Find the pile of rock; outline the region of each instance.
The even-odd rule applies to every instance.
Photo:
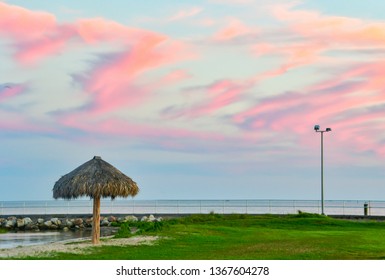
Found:
[[[148,216],[143,216],[141,219],[142,223],[143,221],[145,222],[149,222],[162,221],[162,217],[156,218],[155,219],[154,215],[150,215],[147,217]]]
[[[11,230],[25,230],[29,231],[50,230],[79,230],[92,227],[93,217],[85,218],[48,218],[50,219],[37,218],[35,221],[28,217],[22,218],[18,218],[13,216],[6,218],[0,218],[0,228],[5,228]],[[130,215],[131,216],[120,217],[118,218],[114,216],[105,217],[101,217],[100,222],[101,227],[112,226],[114,222],[121,222],[134,221],[134,222],[139,220],[137,217]],[[148,216],[144,216],[139,221],[153,222],[162,220],[162,217],[156,218],[152,215]]]

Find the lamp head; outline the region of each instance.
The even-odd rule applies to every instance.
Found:
[[[328,132],[332,131],[331,128],[326,128],[326,132]]]
[[[314,128],[315,131],[317,131],[321,128],[320,127],[319,125],[315,125]]]

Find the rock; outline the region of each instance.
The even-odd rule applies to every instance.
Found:
[[[65,223],[66,227],[70,228],[74,226],[74,224],[72,220],[70,220],[66,219]]]
[[[79,218],[78,218],[74,220],[74,223],[75,225],[80,227],[80,225],[83,225],[83,219]]]
[[[117,220],[117,218],[113,216],[109,216],[111,217],[108,217],[108,221],[111,222],[116,222]]]
[[[33,220],[29,217],[20,218],[12,217],[6,218],[0,218],[0,226],[8,229],[23,230],[27,230],[34,231],[32,230],[63,229],[68,230],[73,228],[82,229],[86,227],[92,227],[93,220],[92,218],[82,219],[83,218],[63,219],[54,217],[47,220],[43,218],[38,218]],[[111,226],[118,221],[122,222],[129,221],[138,221],[138,218],[134,216],[127,216],[123,218],[118,218],[114,216],[107,217],[101,217],[101,226]],[[157,220],[152,214],[148,217],[144,217],[141,219],[147,221],[150,220]]]
[[[36,230],[40,228],[35,224],[31,223],[30,223],[25,225],[25,230]]]
[[[79,229],[84,229],[85,227],[85,225],[84,224],[80,224],[78,225],[74,225],[74,227],[72,228]]]
[[[60,224],[61,222],[60,227],[63,228],[66,226],[67,220],[68,219],[60,219]]]
[[[66,225],[63,229],[63,231],[69,231],[69,229]]]
[[[14,228],[15,224],[16,224],[16,220],[7,220],[5,223],[5,228]]]
[[[138,218],[132,215],[130,216],[126,216],[124,219],[124,221],[133,222],[137,222],[138,220]]]
[[[52,224],[57,225],[55,226],[60,226],[61,225],[61,221],[57,218],[52,218],[51,220]]]
[[[55,230],[59,228],[59,226],[55,224],[50,224],[52,225],[48,228]]]
[[[147,216],[143,216],[140,221],[145,222],[149,221],[148,220],[148,217]]]
[[[16,225],[17,224],[16,226],[19,228],[23,228],[25,226],[24,221],[23,219],[17,219]]]
[[[4,224],[4,227],[9,229],[14,228],[17,226],[17,218],[15,217],[8,217]]]
[[[157,219],[153,216],[155,215],[150,215],[147,220],[149,222],[153,222]]]
[[[93,222],[93,218],[89,218],[85,220],[85,225],[88,227],[92,227]]]
[[[156,220],[156,221],[160,222],[164,219],[162,217],[158,217]]]
[[[47,226],[45,227],[50,228],[52,226],[52,222],[50,221],[46,221],[45,223],[44,221],[44,226]]]
[[[22,220],[24,221],[24,225],[27,226],[31,224],[33,224],[32,218],[31,220],[29,217],[26,217]]]
[[[104,218],[103,221],[102,219],[100,225],[103,226],[108,226],[109,225],[109,221],[108,218]]]

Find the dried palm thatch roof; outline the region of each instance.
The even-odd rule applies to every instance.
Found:
[[[95,156],[94,158],[80,166],[71,172],[61,177],[55,184],[53,188],[53,196],[55,199],[59,198],[70,199],[85,196],[90,196],[91,198],[100,197],[110,197],[113,199],[116,197],[122,197],[135,196],[139,190],[137,183],[110,164],[100,158],[102,157]]]

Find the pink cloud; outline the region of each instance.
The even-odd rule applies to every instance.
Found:
[[[276,46],[275,48],[274,44],[267,42],[259,42],[261,43],[254,44],[251,48],[252,51],[254,55],[258,57],[261,56],[266,55],[270,53],[272,53],[276,51]]]
[[[109,42],[114,43],[121,43],[123,47],[130,48],[136,44],[145,49],[144,54],[149,49],[163,41],[170,39],[167,36],[153,32],[125,26],[113,21],[100,18],[88,19],[81,19],[73,23],[63,24],[59,24],[54,16],[48,13],[32,11],[0,2],[0,32],[14,40],[16,47],[16,56],[21,63],[30,63],[35,62],[45,57],[65,50],[74,42],[90,45]],[[139,57],[134,61],[141,63]],[[148,59],[146,63],[151,63]],[[133,67],[137,70],[137,65]],[[198,12],[195,8],[193,11]],[[142,56],[142,62],[144,61]]]
[[[276,44],[270,43],[259,43],[251,47],[250,49],[253,54],[258,57],[267,56],[274,56],[279,58],[281,62],[278,68],[271,69],[264,72],[255,77],[256,82],[269,78],[280,76],[295,68],[311,65],[321,65],[332,62],[332,59],[328,58],[324,53],[329,50],[324,42],[310,41],[306,41],[304,42],[298,42],[281,44],[277,43]]]
[[[229,41],[234,39],[238,37],[250,34],[254,34],[259,31],[255,28],[251,28],[247,26],[242,22],[238,19],[234,18],[232,18],[225,27],[220,30],[215,34],[214,33],[213,39],[216,41]]]
[[[0,85],[0,102],[2,102],[8,99],[19,95],[23,93],[27,88],[27,86],[22,84],[14,84],[8,83],[10,84],[6,84]]]
[[[378,48],[385,49],[385,24],[381,22],[366,21],[361,19],[324,15],[316,11],[296,9],[299,3],[293,2],[288,3],[271,5],[270,11],[273,17],[282,22],[282,27],[273,31],[265,31],[259,35],[260,41],[249,48],[256,57],[267,56],[275,57],[281,61],[280,65],[273,69],[268,70],[254,78],[257,82],[265,79],[283,75],[292,69],[300,67],[315,65],[321,67],[324,65],[337,65],[340,61],[344,63],[343,57],[333,55],[333,51],[345,51],[358,52],[369,49]],[[277,37],[281,36],[277,41]]]
[[[59,24],[53,15],[46,13],[31,11],[18,7],[0,3],[0,32],[14,40],[16,48],[16,59],[23,64],[33,64],[48,56],[66,51],[69,47],[74,45],[78,47],[90,45],[110,43],[119,46],[122,50],[118,53],[102,56],[92,69],[80,79],[82,86],[92,99],[91,104],[86,108],[92,108],[93,113],[103,113],[126,106],[135,106],[147,98],[148,92],[143,88],[139,88],[134,81],[144,73],[153,69],[179,61],[191,58],[192,54],[187,49],[185,45],[159,33],[125,26],[113,21],[100,18],[92,19],[81,19],[73,23]],[[194,8],[182,16],[192,16],[200,12],[200,9]]]
[[[64,27],[58,27],[55,17],[51,14],[44,12],[31,11],[17,6],[8,5],[4,3],[0,3],[0,33],[11,38],[15,42],[16,48],[16,58],[22,63],[27,64],[35,62],[36,60],[57,52],[60,49],[62,49],[65,42],[61,37],[69,35],[65,32]]]
[[[150,31],[127,27],[116,22],[98,18],[94,19],[81,19],[71,24],[57,24],[50,29],[45,35],[33,40],[19,39],[17,44],[18,50],[16,57],[22,63],[31,63],[36,62],[45,57],[65,50],[70,46],[72,42],[76,42],[91,45],[109,42],[112,43],[120,43],[127,47],[132,44],[139,43],[145,47],[146,42],[151,44],[150,40],[155,41],[166,39],[164,35],[154,33]]]
[[[228,79],[224,79],[213,83],[206,86],[193,88],[187,90],[189,93],[194,92],[194,96],[200,94],[201,98],[196,103],[188,106],[175,107],[164,112],[164,116],[170,118],[185,116],[191,118],[195,118],[201,116],[205,117],[210,116],[220,110],[238,102],[246,91],[252,87],[252,83],[246,82],[239,82]]]
[[[192,76],[189,72],[183,69],[177,69],[171,71],[161,78],[160,82],[159,82],[158,86],[164,87],[173,84],[178,83],[187,79],[191,78]]]
[[[319,17],[319,13],[315,11],[301,10],[293,10],[297,5],[298,7],[299,2],[295,2],[291,1],[293,2],[289,2],[282,4],[274,4],[270,6],[270,10],[273,16],[282,21],[293,21],[306,22],[314,20],[318,18]]]
[[[234,42],[241,38],[253,38],[258,35],[259,40],[256,45],[254,40],[239,40],[248,45],[257,56],[273,56],[282,60],[277,68],[265,71],[251,79],[237,80],[224,78],[206,85],[191,88],[188,93],[194,96],[193,102],[184,104],[173,104],[165,116],[209,119],[218,116],[225,120],[234,111],[234,118],[227,124],[241,132],[236,138],[249,143],[279,143],[287,135],[295,144],[314,145],[314,138],[308,137],[315,123],[332,127],[335,144],[343,150],[348,147],[358,152],[372,152],[385,157],[385,136],[378,131],[385,131],[383,112],[385,101],[385,81],[384,76],[385,62],[373,56],[366,63],[356,62],[345,68],[339,68],[341,57],[330,54],[336,50],[359,50],[376,47],[383,49],[385,45],[385,24],[381,22],[369,22],[355,19],[322,15],[314,11],[298,10],[292,5],[272,7],[273,16],[282,21],[282,28],[269,33],[246,25],[239,19],[233,19],[212,37],[219,43]],[[16,57],[20,63],[27,64],[36,62],[55,53],[67,51],[70,46],[85,47],[108,43],[120,49],[114,53],[100,55],[78,82],[89,97],[89,103],[78,110],[63,113],[57,120],[65,127],[79,129],[85,132],[148,138],[161,138],[166,142],[171,138],[209,140],[214,142],[224,139],[222,134],[202,132],[198,129],[179,129],[166,122],[164,126],[158,126],[157,119],[153,119],[154,124],[138,124],[111,117],[115,111],[139,107],[149,100],[153,92],[191,77],[190,73],[172,64],[192,58],[187,46],[163,34],[129,27],[104,19],[83,19],[67,24],[59,24],[52,14],[31,11],[0,2],[0,34],[14,42]],[[252,90],[258,92],[258,81],[285,74],[291,69],[315,64],[318,70],[330,74],[331,78],[309,86],[301,91],[283,93],[273,97],[260,99],[253,104],[258,95],[253,93],[248,106],[243,98]],[[6,101],[23,91],[4,89],[0,90],[0,102]],[[145,74],[165,66],[173,70],[160,79]],[[197,15],[202,11],[197,8],[174,15],[174,21]],[[23,118],[9,123],[18,129],[32,129]],[[3,121],[0,126],[7,127]]]
[[[336,48],[342,48],[342,44],[356,48],[363,45],[368,46],[371,44],[379,44],[383,46],[385,42],[385,33],[384,28],[385,24],[382,22],[372,22],[354,18],[335,16],[323,15],[316,11],[302,10],[295,10],[296,4],[286,4],[282,5],[274,5],[271,10],[274,16],[278,19],[285,22],[288,27],[291,31],[308,39],[313,40],[324,41],[326,46]]]
[[[89,75],[83,84],[84,88],[92,97],[94,101],[92,111],[102,113],[127,106],[133,107],[148,99],[148,93],[145,87],[138,88],[135,84],[135,80],[142,74],[147,71],[170,64],[180,60],[188,59],[192,54],[186,53],[183,45],[169,40],[168,38],[155,34],[152,36],[146,36],[140,41],[133,45],[126,51],[122,53],[108,57],[105,61],[101,61]]]
[[[233,103],[239,99],[241,94],[250,86],[246,85],[241,85],[229,80],[221,80],[210,85],[207,89],[208,94],[211,98],[211,102],[197,111],[203,111],[211,113],[229,105]]]
[[[349,147],[356,152],[373,152],[380,156],[384,156],[383,142],[385,141],[385,134],[379,133],[385,130],[384,114],[385,104],[385,83],[383,79],[385,62],[380,61],[373,63],[365,63],[336,70],[333,78],[312,85],[300,92],[290,92],[273,97],[261,99],[258,104],[234,115],[233,122],[247,134],[251,131],[258,133],[270,131],[282,135],[290,134],[296,137],[298,143],[302,145],[314,146],[314,139],[308,136],[315,124],[332,127],[334,131],[333,136],[335,144],[342,151]]]
[[[29,41],[19,41],[17,48],[16,59],[21,63],[27,65],[31,65],[49,56],[57,54],[66,49],[68,42],[74,33],[72,29],[64,26],[62,27],[57,27],[57,32],[49,36],[43,36],[37,39]]]
[[[167,36],[153,32],[125,27],[119,24],[101,19],[93,19],[91,20],[83,20],[77,23],[77,29],[81,37],[86,43],[93,44],[106,41],[117,42],[122,42],[126,49],[119,53],[105,56],[101,58],[82,82],[83,87],[90,95],[93,99],[92,108],[92,113],[102,113],[128,106],[130,107],[135,106],[148,99],[150,86],[139,88],[135,82],[143,73],[181,60],[190,59],[192,55],[184,44],[172,40]]]
[[[51,14],[45,12],[41,12],[31,11],[18,6],[14,6],[1,2],[0,5],[0,33],[6,34],[11,37],[17,40],[27,40],[36,39],[40,38],[42,34],[50,33],[55,29],[56,25],[56,18]]]
[[[195,7],[185,10],[178,11],[177,13],[169,18],[169,21],[176,21],[191,17],[192,17],[202,12],[203,10],[202,8],[198,7]]]
[[[87,44],[97,44],[103,42],[118,42],[126,44],[131,44],[139,40],[145,39],[145,37],[149,37],[153,38],[157,36],[160,38],[164,37],[163,35],[154,33],[154,32],[139,29],[126,26],[113,21],[102,18],[93,18],[91,19],[80,19],[73,24],[79,38]]]

